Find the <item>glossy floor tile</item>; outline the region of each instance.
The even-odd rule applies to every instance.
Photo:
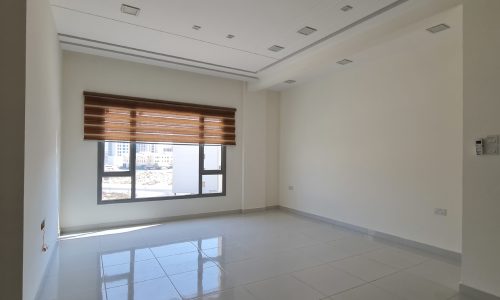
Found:
[[[458,291],[458,284],[460,280],[460,268],[457,263],[453,264],[448,262],[438,261],[433,259],[408,269],[406,271],[410,273],[430,280],[454,290]]]
[[[108,230],[62,237],[47,272],[37,300],[175,300],[179,299],[262,300],[310,300],[323,299],[346,300],[388,300],[409,299],[428,300],[467,299],[458,295],[459,265],[414,249],[401,247],[346,229],[279,211],[257,213],[180,221],[163,224]]]
[[[207,294],[199,298],[196,299],[198,300],[232,300],[236,299],[241,300],[259,300],[253,296],[245,287],[238,287],[236,288],[230,289],[210,294]]]
[[[217,266],[213,266],[207,267],[201,266],[199,270],[173,275],[169,277],[183,299],[191,299],[200,297],[204,295],[228,289],[233,287],[232,283],[222,269]]]
[[[291,275],[318,291],[324,296],[330,296],[364,284],[364,281],[345,272],[335,269],[328,265],[322,265],[320,266],[300,271]]]
[[[137,299],[160,300],[178,300],[182,299],[177,292],[171,283],[167,278],[161,278],[159,279],[151,280],[122,286],[108,289],[106,291],[106,295],[108,300],[122,300]]]
[[[374,260],[369,259],[362,256],[356,256],[352,257],[330,263],[333,267],[344,271],[357,277],[367,282],[372,281],[391,274],[397,272],[397,269]]]
[[[362,256],[374,260],[397,269],[402,269],[411,267],[420,264],[430,259],[428,258],[408,251],[395,248],[384,247],[368,253],[366,253]]]
[[[425,278],[414,275],[403,271],[375,281],[374,280],[373,284],[391,293],[408,300],[420,300],[424,299],[429,300],[445,300],[450,298],[457,294],[456,290],[451,289]]]
[[[253,295],[259,299],[288,300],[315,300],[324,298],[322,294],[293,277],[289,275],[285,275],[279,277],[251,284],[246,287],[250,292]]]
[[[352,289],[345,292],[339,294],[328,299],[335,300],[402,300],[406,299],[390,293],[382,289],[370,284],[366,284],[358,288]]]

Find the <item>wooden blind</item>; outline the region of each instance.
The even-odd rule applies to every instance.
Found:
[[[234,145],[236,141],[235,126],[235,108],[220,107],[141,98],[88,92],[84,92],[84,140],[91,140],[158,142]]]

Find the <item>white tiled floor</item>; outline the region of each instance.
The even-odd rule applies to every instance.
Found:
[[[278,211],[181,221],[164,224],[76,235],[63,238],[41,290],[39,300],[72,300],[77,299],[94,300],[171,300],[176,299],[273,300],[311,300],[322,299],[345,300],[459,300],[467,299],[457,294],[460,268],[457,264],[421,251],[392,244],[338,227]]]

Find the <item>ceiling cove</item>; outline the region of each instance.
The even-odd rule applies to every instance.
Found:
[[[256,0],[252,3],[242,0],[215,0],[210,4],[192,0],[132,0],[122,4],[123,0],[112,0],[104,2],[97,0],[51,0],[60,42],[64,49],[146,62],[194,71],[211,72],[245,80],[257,80],[260,73],[286,61],[293,57],[325,42],[369,20],[377,17],[410,0],[282,0]],[[135,15],[125,14],[120,10],[123,5],[139,9]]]

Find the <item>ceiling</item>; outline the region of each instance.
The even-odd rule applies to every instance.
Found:
[[[386,19],[412,2],[431,2],[428,0],[209,0],[51,0],[52,8],[63,49],[83,52],[220,76],[258,82],[262,75],[277,70],[288,62],[311,53],[336,39],[340,40],[348,33],[366,27],[370,23]],[[141,8],[138,17],[120,12],[122,4]],[[318,30],[307,36],[296,32],[307,25]],[[275,53],[267,49],[275,44],[285,48]],[[348,5],[353,8],[345,12],[341,9]],[[452,0],[431,0],[435,2],[449,2]],[[194,25],[201,26],[199,30],[193,29]],[[234,34],[234,38],[226,37]]]

